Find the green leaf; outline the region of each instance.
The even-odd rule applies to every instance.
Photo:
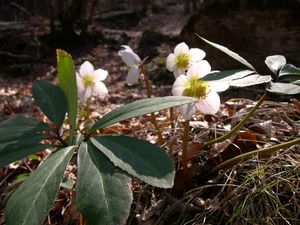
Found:
[[[300,75],[300,68],[297,67],[291,64],[287,64],[285,65],[281,68],[279,72],[279,76],[294,75]]]
[[[225,81],[229,81],[242,78],[251,74],[255,73],[254,71],[250,70],[224,70],[226,71],[217,72],[213,72],[206,75],[205,77],[201,78],[201,80],[206,81],[220,80]]]
[[[60,128],[64,120],[66,112],[67,112],[67,101],[62,91],[59,87],[52,84],[51,82],[42,80],[38,80],[33,83],[32,93],[33,91],[33,96],[37,104],[41,109],[46,116],[55,124],[57,128]]]
[[[280,55],[272,55],[274,56],[270,56],[266,57],[265,62],[265,63],[272,72],[277,75],[278,74],[278,70],[283,66],[286,64],[286,60],[284,56]]]
[[[52,145],[48,145],[37,143],[41,140],[45,138],[42,136],[37,136],[32,139],[29,139],[25,141],[13,141],[2,144],[1,142],[0,147],[0,167],[3,167],[19,159],[23,158],[27,156],[43,150],[46,148],[51,146]]]
[[[132,193],[129,186],[130,178],[116,168],[108,158],[107,158],[93,146],[83,142],[80,146],[78,154],[78,175],[76,189],[76,199],[77,205],[89,225],[100,225],[105,224],[110,225],[121,224],[125,224],[127,218],[129,214],[130,208],[132,201]]]
[[[173,164],[171,160],[168,156],[165,151],[158,146],[146,141],[130,137],[119,135],[110,135],[106,136],[98,136],[90,139],[95,147],[101,151],[105,155],[114,163],[114,165],[122,169],[131,175],[138,177],[141,180],[149,184],[157,187],[166,188],[170,188],[173,186],[174,178],[174,168]]]
[[[6,225],[41,225],[53,203],[65,171],[67,165],[72,155],[73,146],[59,150],[51,156],[37,168],[13,194],[8,200],[6,207],[5,215]]]
[[[216,48],[229,56],[239,62],[244,65],[250,69],[254,71],[256,71],[254,67],[247,61],[236,53],[228,49],[228,48],[221,45],[207,40],[197,34],[196,34],[198,37],[208,44],[215,48]]]
[[[78,106],[77,95],[77,87],[76,78],[75,67],[71,56],[66,52],[62,50],[58,49],[56,50],[57,56],[57,64],[58,76],[59,84],[66,97],[68,104],[68,113],[69,123],[71,127],[71,129],[75,129],[76,125],[77,111]]]
[[[229,83],[230,86],[239,87],[244,87],[249,86],[256,85],[269,82],[272,80],[272,77],[268,75],[264,76],[263,76],[256,74],[255,75],[251,75],[243,78],[242,79],[238,79],[234,80]]]
[[[284,75],[280,76],[278,83],[279,82],[284,83],[290,83],[299,84],[300,76],[298,75]]]
[[[91,131],[94,131],[100,128],[103,128],[121,121],[132,118],[138,116],[154,112],[171,107],[185,104],[190,103],[196,100],[196,99],[190,97],[176,96],[169,96],[167,97],[160,97],[150,98],[139,100],[117,108],[105,115],[97,122],[92,126]]]
[[[47,138],[47,136],[38,132],[50,130],[50,128],[47,124],[25,117],[17,116],[5,121],[0,124],[0,167],[4,166],[19,159],[37,152],[49,147],[49,145],[39,144],[40,141]]]
[[[275,83],[271,82],[269,86],[267,88],[268,91],[271,92],[285,94],[290,95],[299,94],[300,92],[300,86],[294,84],[284,83],[278,83],[280,82]]]

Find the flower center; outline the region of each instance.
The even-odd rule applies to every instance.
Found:
[[[194,76],[194,77],[186,82],[184,89],[184,93],[187,97],[188,96],[200,99],[204,99],[206,98],[209,91],[209,86],[208,82],[204,81],[203,81],[196,76]]]
[[[95,80],[94,76],[90,75],[86,75],[82,77],[82,82],[84,87],[87,88],[93,88],[95,85]]]
[[[186,69],[188,67],[190,59],[190,55],[187,53],[180,53],[182,54],[178,54],[175,58],[175,65],[178,67],[176,68],[182,69]]]

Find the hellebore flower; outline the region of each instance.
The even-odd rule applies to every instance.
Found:
[[[229,87],[228,82],[214,81],[205,81],[200,79],[204,77],[211,71],[211,66],[205,59],[192,65],[188,70],[186,75],[182,75],[178,76],[173,85],[172,90],[173,95],[178,96],[188,96],[193,97],[199,99],[196,102],[181,106],[179,108],[185,120],[190,120],[197,110],[201,111],[204,114],[215,114],[219,110],[220,104],[220,98],[217,92],[224,91]]]
[[[189,67],[194,63],[196,62],[200,62],[206,55],[206,53],[202,50],[197,48],[193,48],[189,49],[189,47],[185,44],[187,43],[182,42],[177,45],[174,50],[174,53],[169,54],[166,61],[166,66],[168,70],[174,73],[175,78],[176,78],[180,75],[184,74]]]
[[[140,73],[139,69],[141,62],[141,60],[139,56],[135,53],[133,51],[130,47],[126,45],[124,45],[120,46],[124,49],[120,50],[119,50],[118,54],[126,64],[129,68],[129,70],[126,79],[126,83],[130,85],[137,83],[139,78]]]
[[[105,85],[102,81],[106,79],[108,73],[106,70],[100,69],[94,70],[93,66],[90,62],[86,61],[80,66],[79,73],[76,74],[77,79],[78,93],[78,94],[81,101],[85,100],[92,96],[105,96],[108,92],[108,91]]]

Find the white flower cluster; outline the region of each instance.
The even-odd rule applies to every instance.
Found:
[[[185,120],[189,120],[196,112],[198,110],[205,114],[215,114],[219,110],[220,104],[220,98],[217,92],[224,91],[229,87],[228,83],[213,81],[204,81],[203,78],[212,71],[209,63],[205,59],[206,54],[203,50],[196,48],[190,48],[183,42],[177,45],[174,50],[174,53],[169,54],[166,61],[166,68],[173,73],[176,79],[172,88],[172,94],[176,96],[189,96],[199,99],[194,103],[180,106],[180,110]],[[104,96],[109,92],[102,81],[107,77],[108,73],[106,70],[100,69],[95,70],[91,62],[85,61],[81,66],[77,75],[77,79],[78,91],[80,100],[85,100],[92,96]],[[126,64],[129,70],[126,79],[126,83],[130,85],[137,83],[139,79],[142,61],[138,55],[127,45],[121,45],[122,49],[118,53],[118,54]]]
[[[173,53],[169,54],[166,61],[166,66],[169,71],[173,72],[176,79],[173,85],[172,90],[172,94],[176,96],[188,96],[193,97],[199,99],[194,103],[180,106],[180,110],[185,120],[190,120],[197,110],[201,111],[204,114],[215,114],[219,110],[220,104],[220,98],[217,92],[224,91],[229,87],[228,83],[212,81],[205,81],[201,79],[211,72],[211,67],[209,63],[205,60],[203,60],[206,54],[203,50],[196,48],[190,48],[183,42],[176,46]]]

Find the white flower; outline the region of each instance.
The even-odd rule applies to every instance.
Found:
[[[126,79],[126,83],[130,85],[137,83],[139,78],[140,73],[139,69],[141,62],[141,60],[139,56],[135,53],[133,51],[130,47],[126,45],[122,45],[121,47],[124,48],[118,52],[118,54],[126,64],[129,68],[129,70]]]
[[[174,73],[175,78],[176,78],[180,75],[185,73],[186,71],[193,63],[201,61],[206,55],[206,53],[202,50],[197,48],[193,48],[189,49],[189,47],[185,44],[187,43],[182,42],[175,47],[174,52],[174,53],[169,54],[166,61],[166,66],[168,70]]]
[[[193,97],[199,99],[196,102],[181,106],[179,108],[185,120],[190,120],[197,110],[201,111],[204,114],[215,114],[219,110],[220,104],[220,98],[217,92],[226,90],[229,86],[227,82],[215,81],[204,81],[200,79],[204,77],[211,71],[211,66],[205,59],[192,65],[188,70],[186,75],[180,75],[175,81],[173,85],[172,90],[173,95],[178,96],[188,96]]]
[[[78,94],[81,101],[85,100],[92,96],[105,96],[108,92],[108,91],[104,83],[100,81],[105,80],[108,74],[109,73],[105,70],[101,69],[94,70],[93,66],[90,62],[86,61],[80,66],[79,73],[76,74],[77,80]]]

